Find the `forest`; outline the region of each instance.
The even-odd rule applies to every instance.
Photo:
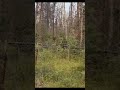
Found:
[[[85,3],[79,2],[39,2],[35,3],[35,86],[36,88],[49,87],[85,87]]]

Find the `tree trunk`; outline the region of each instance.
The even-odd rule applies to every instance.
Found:
[[[54,1],[53,6],[53,41],[55,41],[55,36],[54,25],[54,18],[55,6],[56,3]]]
[[[82,47],[82,43],[83,43],[83,7],[80,5],[80,7],[79,7],[79,12],[80,12],[80,24],[79,24],[80,25],[80,48]],[[79,3],[80,4],[80,3]]]

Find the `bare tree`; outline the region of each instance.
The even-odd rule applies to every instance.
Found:
[[[53,39],[55,42],[55,36],[54,31],[55,33],[54,28],[54,18],[55,6],[56,2],[54,2],[53,5]]]

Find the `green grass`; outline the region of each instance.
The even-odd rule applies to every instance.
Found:
[[[77,58],[72,58],[68,60],[68,58],[61,58],[60,55],[62,53],[54,53],[49,50],[44,50],[43,52],[39,53],[39,58],[38,56],[39,60],[38,58],[37,62],[35,70],[36,69],[35,75],[36,75],[35,79],[36,83],[35,81],[35,87],[69,87],[67,88],[72,87],[85,87],[85,62],[84,58],[79,56],[80,57],[76,56],[75,57]]]

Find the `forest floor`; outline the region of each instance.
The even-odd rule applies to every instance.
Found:
[[[61,58],[60,55],[61,53],[57,54],[59,53],[52,52],[49,50],[44,50],[44,52],[40,53],[39,53],[37,62],[35,70],[35,87],[39,87],[37,88],[44,87],[69,87],[67,88],[74,87],[85,87],[85,61],[83,57],[78,57],[69,59],[67,58]]]

